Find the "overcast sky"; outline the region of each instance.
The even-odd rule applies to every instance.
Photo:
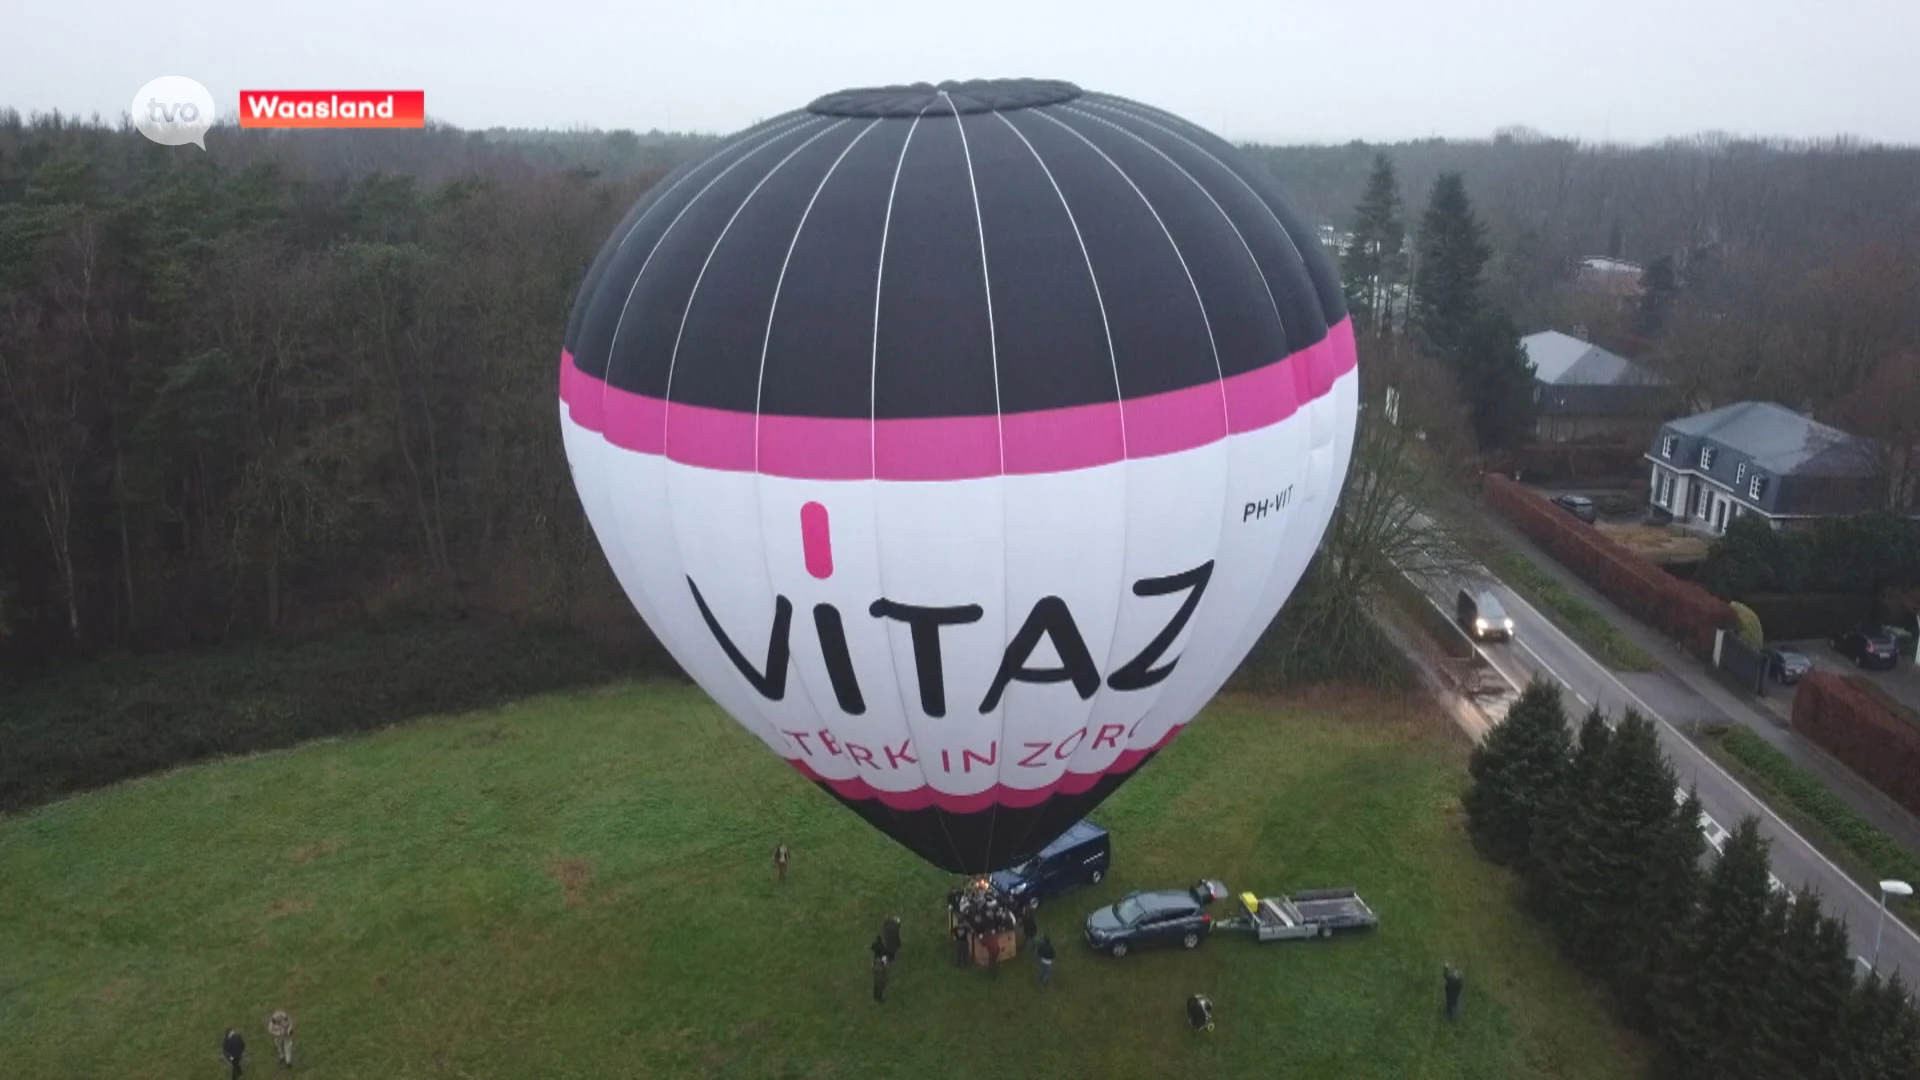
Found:
[[[1327,141],[1487,135],[1509,123],[1592,139],[1639,141],[1708,130],[1793,136],[1850,135],[1920,144],[1920,0],[1378,0],[1302,3],[1279,0],[1103,0],[1075,5],[1031,0],[902,3],[898,0],[543,1],[539,6],[480,0],[443,4],[333,0],[313,4],[228,0],[159,5],[93,0],[19,0],[9,5],[0,60],[0,105],[118,117],[144,82],[167,73],[199,79],[230,114],[242,89],[424,89],[429,116],[458,125],[732,130],[845,86],[1022,74],[1061,79],[1150,102],[1236,139]]]

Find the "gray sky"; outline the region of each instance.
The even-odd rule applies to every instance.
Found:
[[[217,0],[158,7],[100,0],[18,0],[9,6],[0,105],[118,117],[145,81],[169,73],[199,79],[229,113],[241,89],[424,89],[429,116],[463,126],[575,126],[731,130],[845,86],[1011,74],[1062,78],[1164,107],[1232,138],[1327,141],[1487,135],[1504,124],[1526,124],[1549,133],[1637,141],[1707,130],[1797,136],[1844,134],[1920,144],[1920,0],[1368,0],[1362,3],[1273,0],[1107,0],[1072,5],[1033,0],[902,3],[897,0],[545,1],[537,6],[478,0],[447,4],[334,0],[308,5]]]

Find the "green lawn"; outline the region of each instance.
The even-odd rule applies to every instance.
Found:
[[[284,1005],[299,1021],[299,1074],[314,1077],[719,1077],[1240,1076],[1446,1078],[1634,1076],[1644,1052],[1511,903],[1507,877],[1472,855],[1458,822],[1465,744],[1424,708],[1396,699],[1321,695],[1225,699],[1094,816],[1115,833],[1114,875],[1098,890],[1058,902],[1042,918],[1063,948],[1055,990],[1042,996],[1024,958],[998,982],[956,968],[936,938],[948,881],[807,784],[681,683],[653,682],[565,696],[171,772],[0,821],[0,1074],[7,1078],[220,1076],[219,1033],[241,1025],[253,1048],[250,1076],[275,1075],[263,1018]],[[1181,885],[1205,873],[1254,891],[1355,884],[1384,919],[1372,937],[1267,945],[1222,935],[1199,951],[1091,956],[1073,935],[1084,912],[1132,887]],[[869,1001],[865,945],[887,913],[903,915],[907,942],[885,1007]],[[1441,963],[1450,959],[1468,973],[1464,1021],[1450,1028],[1439,1015]],[[1215,997],[1221,1025],[1204,1038],[1184,1030],[1180,1002],[1195,989]],[[790,883],[775,887],[766,855],[780,836],[796,851]]]

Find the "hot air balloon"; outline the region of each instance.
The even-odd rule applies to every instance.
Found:
[[[990,80],[841,91],[750,128],[656,184],[618,227],[592,265],[573,309],[561,357],[560,410],[566,453],[590,523],[627,596],[683,668],[750,733],[866,820],[936,866],[970,875],[1007,867],[1061,834],[1170,742],[1220,688],[1295,587],[1328,522],[1351,455],[1357,400],[1356,352],[1336,270],[1265,174],[1225,141],[1159,109],[1052,80]]]

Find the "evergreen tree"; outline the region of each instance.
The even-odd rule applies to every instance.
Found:
[[[1703,806],[1692,791],[1677,806],[1667,797],[1668,818],[1648,835],[1636,900],[1626,914],[1624,938],[1619,942],[1614,983],[1617,997],[1626,1013],[1642,1030],[1656,1031],[1659,1023],[1659,1004],[1680,991],[1688,978],[1694,916],[1699,904],[1702,884],[1700,861],[1706,846],[1699,824]],[[1662,759],[1663,776],[1672,777],[1671,767]]]
[[[1451,365],[1466,397],[1475,433],[1482,449],[1498,449],[1518,445],[1532,432],[1535,415],[1535,370],[1520,343],[1518,330],[1505,311],[1494,309],[1482,311],[1473,321]]]
[[[1532,833],[1532,872],[1528,881],[1530,898],[1536,910],[1551,922],[1558,926],[1563,898],[1562,881],[1567,855],[1567,840],[1574,821],[1598,773],[1611,732],[1605,717],[1596,706],[1587,713],[1578,734],[1576,747],[1566,781],[1550,796]]]
[[[1781,958],[1766,996],[1773,1015],[1767,1034],[1769,1063],[1777,1074],[1788,1077],[1815,1077],[1838,1049],[1837,1043],[1855,987],[1852,962],[1845,925],[1821,912],[1817,896],[1809,891],[1795,895],[1790,902],[1776,898],[1780,914]]]
[[[1483,274],[1490,252],[1483,225],[1476,218],[1460,173],[1445,173],[1436,181],[1422,218],[1413,297],[1413,329],[1423,349],[1451,369],[1465,396],[1481,446],[1488,449],[1512,445],[1528,434],[1533,418],[1533,377],[1516,329],[1507,314],[1486,308],[1482,298]]]
[[[1748,816],[1733,830],[1707,880],[1685,967],[1689,974],[1665,1010],[1661,1034],[1667,1075],[1702,1080],[1746,1080],[1764,1074],[1763,1029],[1773,1018],[1760,988],[1766,986],[1779,962],[1781,947],[1769,884],[1768,842],[1759,832],[1757,820]]]
[[[1401,202],[1396,175],[1390,158],[1383,153],[1376,155],[1366,190],[1354,211],[1353,239],[1341,258],[1348,307],[1357,330],[1391,334],[1394,327],[1394,289],[1405,280],[1404,225],[1400,216]]]
[[[1571,955],[1585,968],[1613,979],[1646,983],[1651,974],[1643,971],[1630,934],[1642,930],[1640,908],[1655,885],[1685,893],[1684,873],[1671,866],[1684,842],[1674,838],[1676,777],[1660,749],[1653,724],[1630,710],[1608,739],[1593,782],[1587,790],[1568,832],[1565,858],[1561,864],[1561,933]],[[1660,897],[1663,912],[1686,914],[1691,895]]]
[[[1876,974],[1870,974],[1849,997],[1841,1026],[1825,1068],[1818,1075],[1824,1080],[1913,1080],[1920,1075],[1920,1018],[1898,973],[1884,981]]]
[[[1462,800],[1476,845],[1493,861],[1526,869],[1530,862],[1532,828],[1555,793],[1563,786],[1571,764],[1566,721],[1558,687],[1537,678],[1530,683],[1506,715],[1474,751],[1469,763],[1470,785]]]
[[[1457,356],[1481,310],[1482,275],[1490,253],[1483,227],[1475,216],[1460,172],[1442,173],[1433,186],[1422,219],[1417,245],[1412,321],[1420,343],[1429,354],[1449,361]]]
[[[1678,293],[1678,284],[1672,256],[1664,255],[1652,261],[1644,270],[1641,286],[1642,291],[1636,308],[1634,326],[1636,333],[1648,338],[1657,337],[1664,331],[1668,319],[1675,305]]]

